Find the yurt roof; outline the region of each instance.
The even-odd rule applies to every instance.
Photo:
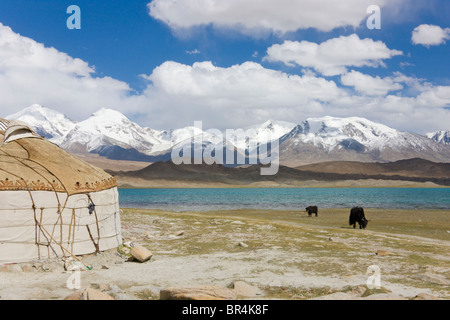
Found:
[[[104,171],[85,162],[70,154],[32,131],[26,124],[0,119],[0,191],[5,190],[53,191],[69,193],[69,195],[90,192],[102,191],[117,186],[115,179]]]

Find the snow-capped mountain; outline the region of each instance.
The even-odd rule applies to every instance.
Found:
[[[337,118],[333,117],[311,118],[298,124],[288,122],[271,120],[259,125],[252,126],[241,130],[235,130],[233,135],[229,136],[224,132],[219,135],[193,127],[159,131],[137,125],[119,112],[109,109],[101,109],[86,120],[76,123],[60,113],[38,105],[34,105],[6,118],[12,120],[20,120],[29,124],[40,134],[69,151],[76,153],[92,153],[116,160],[130,160],[154,162],[171,160],[172,148],[186,146],[200,140],[204,151],[210,144],[216,146],[223,144],[223,148],[232,149],[244,155],[246,146],[255,147],[256,143],[263,144],[278,139],[280,144],[280,160],[282,164],[293,165],[338,160],[371,162],[376,161],[384,162],[412,158],[421,158],[437,162],[450,162],[449,131],[434,133],[428,137],[412,133],[404,132],[361,118]],[[228,138],[225,144],[223,138]]]
[[[300,164],[334,160],[355,161],[395,161],[403,159],[419,157],[433,161],[449,162],[450,148],[437,143],[424,136],[413,133],[403,132],[396,130],[381,124],[375,123],[366,119],[356,117],[346,118],[324,117],[308,119],[280,139],[280,147],[281,161],[296,164]]]
[[[242,148],[246,148],[247,144],[264,144],[274,140],[278,139],[292,131],[292,130],[296,125],[295,123],[280,121],[270,120],[260,125],[254,125],[241,130],[235,130],[231,135],[227,137],[230,142]]]
[[[432,133],[428,133],[427,136],[428,137],[433,140],[439,143],[445,144],[446,145],[450,145],[450,130],[446,130],[448,131],[440,131]]]
[[[85,120],[76,124],[71,131],[66,134],[60,145],[63,149],[80,152],[83,151],[95,153],[100,148],[115,146],[125,149],[134,149],[148,155],[152,153],[154,146],[159,146],[162,142],[158,137],[161,132],[148,128],[143,128],[137,124],[131,121],[120,112],[109,109],[101,109]]]
[[[42,106],[37,104],[34,104],[14,114],[7,116],[6,119],[11,120],[18,120],[28,124],[40,135],[59,145],[66,135],[75,127],[76,123],[65,116],[64,114]]]
[[[221,137],[204,131],[196,127],[190,126],[184,128],[172,130],[167,130],[161,131],[158,136],[162,142],[158,148],[153,151],[156,152],[167,152],[171,150],[174,146],[181,147],[187,144],[190,144],[195,141],[200,141],[204,144],[214,144],[223,143]]]

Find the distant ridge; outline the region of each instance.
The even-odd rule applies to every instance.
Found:
[[[393,176],[395,175],[409,177],[432,178],[450,178],[450,163],[437,163],[418,158],[411,159],[401,160],[395,162],[383,163],[370,163],[347,161],[333,161],[295,167],[296,169],[302,171],[328,173],[344,174],[373,175]]]
[[[331,162],[329,162],[293,168],[280,166],[278,174],[271,176],[260,176],[261,165],[256,165],[245,167],[233,168],[216,165],[176,165],[171,162],[159,162],[137,171],[120,172],[106,170],[118,179],[141,179],[146,180],[150,183],[155,180],[163,180],[193,182],[209,182],[238,185],[246,185],[257,182],[275,182],[288,185],[311,180],[323,181],[364,180],[370,179],[379,180],[422,182],[432,182],[444,186],[450,186],[450,164],[433,162],[421,159],[411,159],[388,163]],[[339,168],[343,168],[340,172],[336,172]],[[355,169],[351,173],[351,168]]]

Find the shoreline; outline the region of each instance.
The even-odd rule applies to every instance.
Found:
[[[210,183],[205,182],[199,183],[195,183],[186,181],[166,180],[123,179],[117,176],[118,188],[123,189],[198,189],[202,188],[219,189],[250,189],[271,188],[278,189],[309,188],[397,188],[434,188],[445,189],[450,188],[450,186],[436,184],[432,182],[418,182],[395,180],[354,180],[332,181],[328,182],[320,181],[302,181],[295,184],[286,184],[275,182],[257,182],[246,184],[233,184],[212,182]]]

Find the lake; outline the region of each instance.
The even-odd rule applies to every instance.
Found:
[[[301,210],[310,205],[316,205],[320,208],[349,208],[355,206],[370,208],[403,209],[450,209],[450,188],[226,188],[222,189],[208,188],[200,189],[119,189],[120,206],[124,208],[134,208],[157,209],[176,211],[195,211],[202,212],[216,210],[254,209],[281,210]]]

